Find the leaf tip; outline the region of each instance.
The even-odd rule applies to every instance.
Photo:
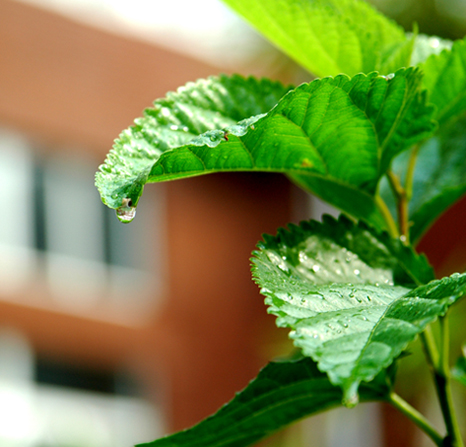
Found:
[[[349,385],[344,387],[343,390],[343,397],[342,404],[346,406],[348,408],[352,408],[356,406],[359,402],[359,397],[358,392],[359,382],[355,381],[356,382],[351,382]]]

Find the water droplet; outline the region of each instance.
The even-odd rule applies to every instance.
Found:
[[[339,275],[342,273],[340,269],[336,269],[338,270],[335,270],[335,272],[338,276]]]
[[[304,298],[301,299],[301,304],[304,304],[302,305],[306,304],[306,299]]]
[[[367,297],[366,295],[367,301],[371,301],[372,299],[368,294]]]
[[[130,222],[135,218],[136,214],[136,207],[132,206],[132,201],[130,198],[126,198],[122,200],[122,206],[118,207],[116,211],[117,216],[120,221],[124,223],[128,223]]]
[[[174,131],[179,130],[179,127],[176,125],[172,125],[171,124],[170,129]]]
[[[344,322],[343,327],[348,328],[348,324],[346,322],[345,324]]]
[[[387,80],[389,80],[393,79],[395,75],[394,73],[391,73],[385,76],[381,76],[383,77]]]
[[[359,276],[360,274],[360,270],[356,269],[355,268],[354,273],[355,275]]]
[[[407,240],[407,239],[405,235],[401,235],[399,238],[401,242],[405,243]]]
[[[299,261],[302,263],[306,261],[307,259],[308,261],[308,257],[305,252],[301,251],[299,253]]]
[[[313,265],[312,270],[316,273],[320,270],[320,266],[318,265]]]
[[[284,272],[287,273],[289,273],[289,270],[285,263],[280,263],[276,265],[278,266],[278,268]]]

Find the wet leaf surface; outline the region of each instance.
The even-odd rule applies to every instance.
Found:
[[[293,226],[288,230],[281,230],[276,237],[266,236],[253,260],[253,273],[271,313],[277,316],[277,326],[291,328],[290,336],[303,353],[316,361],[320,370],[327,373],[331,382],[342,387],[346,405],[357,404],[359,383],[370,381],[383,369],[389,366],[428,324],[432,322],[462,296],[466,288],[466,275],[459,275],[432,281],[433,274],[425,259],[397,240],[390,239],[386,234],[380,234],[362,224],[356,225],[342,216],[337,221],[327,215],[323,224],[314,221],[302,223],[299,227]]]

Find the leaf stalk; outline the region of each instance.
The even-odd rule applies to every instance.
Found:
[[[421,144],[416,144],[413,148],[411,152],[408,164],[405,182],[405,186],[406,198],[409,203],[412,197],[413,187],[414,175],[415,167],[419,151]]]
[[[425,433],[426,433],[438,447],[444,447],[444,439],[443,437],[420,412],[413,407],[407,402],[394,392],[391,392],[388,397],[388,402],[397,409],[403,414],[407,417]]]
[[[458,422],[454,408],[451,387],[449,360],[449,341],[450,343],[448,320],[446,315],[439,318],[441,330],[441,348],[438,366],[435,372],[434,376],[436,388],[440,403],[448,435],[444,445],[450,447],[463,447],[463,443],[460,432]]]
[[[428,363],[434,378],[434,382],[447,432],[447,436],[443,439],[442,447],[463,447],[463,443],[460,432],[458,423],[453,404],[450,379],[449,362],[449,331],[447,317],[445,316],[439,319],[441,327],[441,337],[440,354],[437,349],[430,326],[421,334],[421,338]]]
[[[399,238],[400,236],[397,226],[389,209],[385,202],[380,195],[376,194],[375,198],[375,202],[385,221],[387,225],[387,230],[392,238]]]
[[[387,174],[391,188],[396,198],[397,206],[398,222],[399,232],[401,235],[400,237],[405,244],[409,244],[409,214],[408,203],[409,203],[407,191],[402,185],[399,178],[396,174],[391,171],[387,171]]]

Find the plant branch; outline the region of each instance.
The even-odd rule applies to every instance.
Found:
[[[416,162],[420,147],[419,143],[414,146],[411,152],[410,157],[408,164],[406,176],[405,183],[406,198],[408,202],[411,200],[412,196],[413,185],[414,173]]]
[[[386,204],[379,194],[375,194],[375,202],[379,210],[383,216],[385,221],[387,225],[387,229],[390,235],[394,238],[401,237],[396,224],[391,213]]]
[[[442,445],[445,447],[463,447],[463,443],[461,437],[452,399],[449,368],[449,332],[446,317],[441,317],[440,320],[442,336],[440,354],[437,349],[430,327],[427,328],[421,335],[421,339],[429,366],[433,374],[436,391],[439,399],[442,413],[447,431],[447,436]]]
[[[396,198],[397,205],[398,219],[399,233],[400,233],[404,243],[409,244],[409,224],[408,203],[408,199],[406,189],[402,186],[400,181],[397,175],[391,171],[387,171],[387,176],[391,187],[394,194]]]
[[[460,432],[458,423],[453,404],[451,388],[449,360],[449,329],[447,316],[439,318],[441,329],[441,353],[438,365],[434,375],[436,388],[440,403],[448,435],[448,446],[457,447],[463,447],[463,443]]]
[[[421,340],[427,360],[429,366],[434,373],[438,369],[439,361],[439,354],[435,342],[430,325],[420,335]]]
[[[388,396],[388,402],[396,408],[413,422],[423,431],[427,434],[438,447],[444,446],[444,438],[431,424],[422,414],[408,403],[397,394],[393,392]]]

